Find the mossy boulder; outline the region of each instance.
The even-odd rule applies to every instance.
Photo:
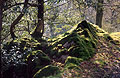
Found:
[[[84,59],[74,57],[68,56],[65,62],[65,65],[68,66],[72,63],[72,64],[76,65],[80,65],[80,64],[83,60]]]
[[[75,45],[71,45],[68,49],[69,55],[75,57],[81,58],[85,60],[86,59],[90,58],[92,55],[93,53],[94,55],[94,49],[96,44],[92,43],[95,41],[90,40],[92,39],[87,38],[83,35],[80,36],[78,33],[73,32],[71,35],[73,35],[69,38],[71,43],[72,41],[74,44]]]
[[[46,66],[38,71],[34,76],[34,78],[44,78],[50,76],[54,76],[61,73],[60,72],[60,71],[58,67],[50,65],[49,65],[47,66]]]
[[[116,42],[112,36],[112,33],[111,35],[107,32],[100,28],[99,27],[99,26],[93,24],[87,21],[82,21],[82,22],[76,25],[69,31],[68,31],[65,33],[61,35],[57,36],[57,37],[50,40],[48,41],[52,41],[51,46],[50,48],[52,49],[50,54],[51,56],[55,56],[59,58],[62,55],[68,55],[72,57],[75,57],[80,58],[84,60],[86,60],[90,58],[95,54],[95,50],[100,39],[101,38],[107,40],[109,42],[111,42],[115,44],[118,44],[118,42],[117,42],[119,38],[118,37]]]
[[[51,40],[54,40],[52,44],[51,43],[52,49],[51,56],[55,55],[59,56],[64,55],[68,55],[74,57],[80,58],[84,60],[88,59],[93,56],[94,52],[95,54],[95,49],[97,45],[98,32],[99,33],[106,33],[103,30],[99,29],[97,29],[97,26],[95,26],[92,24],[86,21],[82,21],[80,24],[76,25],[73,29],[69,31],[64,34],[60,35],[57,37]]]
[[[42,42],[39,42],[39,41],[32,38],[19,38],[21,39],[16,39],[6,43],[7,44],[4,44],[2,49],[3,57],[4,63],[3,61],[4,68],[8,67],[8,66],[13,64],[17,65],[18,64],[25,63],[27,65],[28,73],[30,74],[29,76],[31,77],[41,68],[47,65],[51,64],[51,60],[48,55],[47,52],[48,54],[48,46],[46,41],[42,39],[43,40],[39,40]]]
[[[120,44],[120,32],[113,32],[115,33],[111,33],[110,35],[113,40],[114,43],[116,44]]]
[[[30,62],[31,61],[35,63],[36,64],[36,68],[40,68],[50,64],[51,62],[51,60],[48,55],[41,51],[42,50],[37,50],[35,51],[34,51],[30,54],[28,55],[26,61],[29,61],[29,58],[30,60],[31,58]]]

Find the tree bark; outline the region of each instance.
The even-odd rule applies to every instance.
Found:
[[[16,26],[24,15],[23,11],[15,20],[14,22],[13,20],[13,24],[12,22],[10,29],[10,33],[12,38],[15,39],[16,37],[15,32],[14,34],[15,24]],[[23,10],[27,8],[28,0],[25,0]]]
[[[103,4],[104,0],[98,0],[97,6],[96,19],[96,25],[97,25],[101,28],[102,28],[102,24],[103,12]]]
[[[40,38],[43,36],[44,30],[44,0],[38,0],[38,16],[37,14],[38,18],[38,22],[37,26],[35,30],[32,34],[32,37],[37,38],[35,39]]]
[[[0,78],[2,78],[2,57],[1,48],[2,40],[1,42],[1,37],[2,25],[2,12],[3,14],[2,9],[3,5],[2,7],[3,3],[3,0],[0,0],[0,71],[1,69],[0,74]]]

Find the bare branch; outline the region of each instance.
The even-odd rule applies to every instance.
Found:
[[[3,10],[4,8],[3,12],[4,12],[9,9],[15,6],[24,4],[24,2],[22,3],[17,3],[12,5],[8,5],[6,8],[4,5]],[[38,4],[32,3],[28,3],[29,6],[34,7],[38,7]],[[44,3],[45,3],[49,1],[45,1]]]
[[[16,4],[9,6],[9,4],[6,8],[4,5],[3,12],[4,12],[9,9],[15,6],[20,5],[25,3],[16,3]]]
[[[11,37],[14,39],[16,37],[14,33],[15,25],[19,23],[20,19],[24,16],[24,13],[22,13],[15,19],[17,20],[13,21],[12,25],[11,23],[10,31]],[[28,0],[25,0],[23,10],[26,8],[27,8]]]

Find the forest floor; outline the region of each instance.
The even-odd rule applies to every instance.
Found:
[[[120,78],[120,45],[111,44],[111,43],[106,40],[105,40],[102,38],[100,38],[98,44],[97,48],[96,49],[96,54],[90,59],[86,61],[81,62],[80,67],[79,65],[80,69],[79,71],[77,70],[67,70],[63,73],[67,75],[63,75],[63,78]]]
[[[81,23],[74,27],[71,31],[64,34],[58,36],[47,41],[42,39],[38,39],[38,41],[33,39],[26,38],[18,39],[12,41],[5,44],[3,48],[4,56],[4,62],[4,68],[6,68],[6,70],[4,70],[3,75],[4,78],[9,78],[6,76],[11,76],[11,78],[25,78],[28,76],[21,73],[29,72],[27,73],[29,77],[30,78],[34,77],[35,78],[120,78],[120,32],[112,33],[110,34],[101,29],[97,26],[87,22],[88,21],[82,21]],[[16,60],[18,62],[21,61],[21,57],[20,59],[18,56],[23,56],[22,61],[23,59],[25,63],[26,64],[18,64],[17,65]],[[27,67],[27,69],[23,71],[23,67]],[[6,58],[5,54],[9,56],[9,58]],[[18,73],[23,75],[18,76]],[[22,69],[20,70],[18,72],[18,69]],[[48,42],[52,42],[48,44]],[[16,66],[14,65],[12,64],[16,64]],[[15,59],[12,58],[16,57]],[[9,65],[7,64],[12,63]],[[15,55],[17,55],[16,56],[12,56]],[[11,61],[14,60],[15,60],[15,61]]]

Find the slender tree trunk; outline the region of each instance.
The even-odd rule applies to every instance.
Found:
[[[4,1],[0,0],[0,78],[2,78],[2,57],[1,48],[2,40],[1,42],[1,37],[2,25],[2,5],[3,3],[2,2]]]
[[[38,6],[39,4],[38,9],[38,26],[39,24],[37,31],[38,33],[40,29],[40,31],[43,35],[44,29],[44,0],[38,0]]]
[[[104,0],[98,0],[97,6],[96,19],[96,25],[97,25],[101,28],[102,28],[102,24],[103,12],[103,4]]]
[[[16,21],[13,21],[12,25],[11,23],[10,32],[11,36],[13,39],[17,37],[16,36],[14,32],[15,26],[16,25],[18,24],[21,19],[24,15],[24,13],[22,13],[14,20]],[[23,10],[27,8],[28,0],[25,0]]]
[[[114,15],[115,11],[113,9],[111,19],[111,26],[113,23],[114,19]]]
[[[44,0],[38,0],[38,23],[36,28],[32,35],[33,37],[37,39],[37,38],[41,38],[43,36],[44,30]]]

